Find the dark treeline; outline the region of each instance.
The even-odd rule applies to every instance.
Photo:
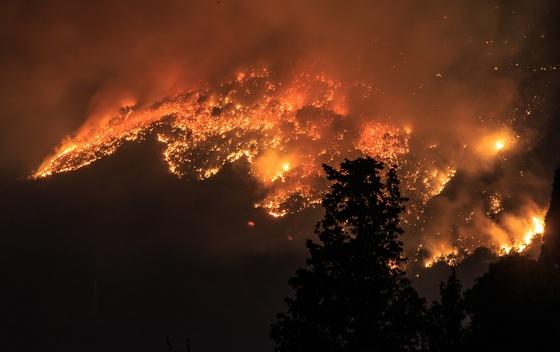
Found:
[[[337,169],[325,165],[325,170],[331,186],[322,203],[325,210],[324,218],[315,226],[318,241],[308,240],[309,255],[306,267],[299,270],[289,282],[295,294],[286,299],[287,311],[278,315],[277,320],[272,326],[271,335],[277,352],[313,351],[335,352],[344,351],[533,351],[555,350],[560,327],[556,322],[560,315],[560,241],[555,235],[560,215],[560,172],[556,174],[550,209],[546,219],[547,228],[540,258],[536,261],[518,254],[506,256],[489,266],[488,271],[476,280],[472,288],[464,290],[453,269],[446,282],[440,284],[440,300],[429,304],[419,296],[406,277],[405,264],[400,238],[403,233],[398,220],[406,199],[401,196],[396,172],[371,158],[361,158],[351,161],[347,160]]]

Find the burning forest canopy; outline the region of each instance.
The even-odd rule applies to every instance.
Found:
[[[318,204],[326,185],[320,164],[338,165],[344,158],[371,155],[397,168],[405,195],[410,198],[403,221],[407,234],[405,246],[412,261],[428,267],[439,260],[455,263],[481,245],[501,254],[527,251],[543,232],[551,177],[557,155],[549,150],[556,145],[549,131],[554,126],[552,96],[558,76],[558,63],[549,51],[551,40],[546,1],[538,7],[532,2],[476,1],[450,4],[444,1],[412,2],[263,2],[259,1],[182,3],[173,1],[160,5],[154,15],[152,6],[131,7],[100,3],[95,10],[108,12],[107,20],[93,19],[69,5],[63,14],[47,13],[45,20],[37,22],[37,36],[28,39],[29,55],[50,53],[42,64],[28,68],[30,77],[13,89],[35,88],[40,92],[49,81],[48,96],[32,101],[31,106],[48,111],[48,107],[69,99],[72,87],[79,83],[96,87],[83,99],[89,110],[72,123],[60,119],[41,141],[33,159],[47,150],[48,142],[67,135],[30,175],[34,180],[77,170],[116,152],[123,144],[154,137],[162,145],[162,157],[170,172],[178,177],[209,179],[225,165],[243,160],[249,162],[251,174],[267,192],[255,205],[275,217],[286,216]],[[23,23],[33,23],[41,13],[22,14]],[[26,9],[14,5],[8,9],[18,14]],[[69,46],[77,49],[71,55],[62,49]],[[14,75],[24,70],[14,62]]]

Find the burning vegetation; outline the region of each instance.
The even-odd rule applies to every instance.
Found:
[[[443,192],[461,168],[472,170],[473,160],[480,160],[482,171],[496,162],[503,161],[515,147],[517,138],[511,127],[503,127],[464,144],[457,150],[436,142],[422,134],[416,134],[413,127],[392,119],[374,119],[361,113],[352,113],[350,105],[366,102],[374,95],[375,88],[362,82],[343,83],[323,74],[291,74],[288,79],[266,69],[239,72],[232,80],[196,91],[185,92],[149,105],[128,105],[84,125],[74,137],[65,139],[54,153],[46,159],[32,176],[37,179],[79,169],[114,153],[126,142],[155,138],[163,145],[163,157],[171,174],[181,177],[192,177],[203,180],[213,176],[225,165],[243,159],[250,165],[250,174],[260,182],[266,191],[265,197],[255,205],[266,210],[271,216],[278,217],[292,214],[319,203],[326,186],[321,174],[321,164],[337,164],[345,158],[367,155],[397,167],[404,192],[410,199],[403,221],[407,230],[417,236],[415,262],[422,261],[427,268],[440,260],[453,264],[478,246],[488,246],[500,254],[523,251],[543,233],[545,208],[529,200],[530,207],[504,208],[502,194],[498,191],[480,193],[480,201],[486,204],[486,212],[474,205],[465,217],[455,238],[439,235],[442,231],[453,232],[451,228],[438,231],[431,227],[432,219],[424,213],[433,200]]]

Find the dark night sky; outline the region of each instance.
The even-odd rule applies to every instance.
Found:
[[[2,5],[0,21],[0,209],[0,351],[152,351],[165,350],[165,337],[181,344],[189,336],[193,351],[270,351],[269,326],[289,292],[287,281],[305,260],[305,243],[322,211],[313,208],[278,220],[253,207],[264,191],[243,162],[225,167],[216,177],[203,182],[176,178],[169,173],[161,159],[161,146],[150,140],[128,144],[113,155],[79,171],[37,181],[25,179],[61,139],[76,130],[87,117],[132,95],[145,102],[185,84],[218,80],[238,68],[267,63],[282,68],[319,55],[340,75],[347,75],[356,57],[377,60],[378,67],[362,71],[365,77],[379,77],[394,102],[400,100],[398,92],[410,83],[404,77],[432,76],[440,67],[461,72],[454,79],[468,82],[454,93],[448,105],[471,100],[490,107],[500,97],[483,84],[488,77],[477,77],[478,65],[462,72],[464,62],[480,59],[485,68],[492,59],[473,56],[475,50],[453,40],[458,37],[481,39],[488,31],[503,37],[502,31],[538,24],[548,35],[557,16],[547,1],[494,1],[500,5],[497,16],[484,0],[450,6],[444,1],[428,1],[420,7],[402,2],[388,2],[372,8],[368,1],[313,3],[220,0],[193,3],[180,1],[89,2],[59,1],[13,1]],[[529,164],[550,163],[537,169],[545,175],[554,167],[558,119],[551,118]],[[518,55],[538,64],[543,57],[558,65],[557,49],[512,42],[515,48],[495,52],[500,58]],[[402,45],[413,54],[415,64],[395,76],[385,76]],[[429,271],[418,285],[422,293],[433,293],[449,268],[441,266]],[[458,271],[469,280],[490,260],[486,253],[478,253]],[[462,15],[450,31],[438,32],[429,18],[447,13]],[[516,78],[518,84],[557,92],[557,86],[521,75]],[[385,28],[379,35],[381,47],[368,47],[373,27]],[[513,9],[520,11],[514,26],[502,18]],[[431,125],[442,124],[429,116],[420,122]],[[547,101],[546,111],[557,111],[556,102]],[[430,100],[440,93],[434,90],[422,98]],[[462,186],[451,184],[449,193]],[[548,43],[558,42],[554,34]]]

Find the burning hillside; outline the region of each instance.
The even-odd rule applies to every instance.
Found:
[[[266,197],[256,204],[275,217],[292,214],[319,203],[326,186],[321,167],[323,163],[336,165],[345,159],[368,154],[398,168],[404,193],[410,200],[403,221],[416,246],[416,261],[421,260],[428,267],[438,260],[455,262],[478,246],[487,246],[502,254],[512,251],[522,252],[543,232],[545,207],[530,199],[516,206],[506,205],[502,190],[485,190],[479,194],[471,194],[455,214],[467,213],[451,227],[438,229],[442,220],[428,216],[425,210],[441,200],[439,196],[458,172],[485,173],[506,162],[509,155],[520,150],[520,145],[528,144],[527,137],[516,132],[513,124],[492,128],[482,123],[485,133],[462,143],[438,143],[437,136],[416,132],[413,124],[403,124],[400,119],[373,118],[365,112],[355,112],[354,105],[365,105],[378,94],[375,87],[364,82],[343,83],[324,74],[290,74],[288,78],[279,76],[267,69],[240,72],[232,79],[221,84],[179,94],[148,105],[129,104],[85,124],[74,137],[65,139],[54,153],[46,159],[34,174],[34,179],[79,169],[116,152],[123,143],[154,137],[163,145],[163,157],[171,174],[203,180],[213,176],[226,164],[243,159],[249,163],[251,176],[257,179],[266,190]]]

